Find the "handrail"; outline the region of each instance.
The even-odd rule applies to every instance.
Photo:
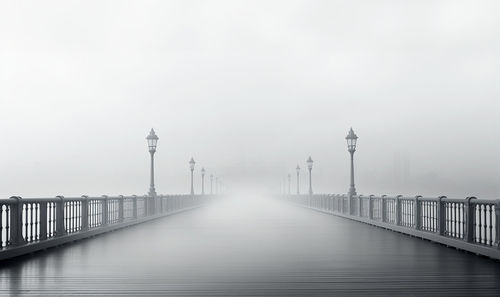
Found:
[[[113,230],[137,223],[189,209],[202,205],[211,199],[214,195],[169,195],[147,196],[108,196],[104,195],[99,197],[84,196],[80,197],[68,197],[58,196],[54,198],[23,198],[16,196],[6,199],[0,199],[0,260],[8,258],[37,250],[37,246],[43,247],[56,245],[60,242],[67,242],[71,237],[82,238]]]
[[[328,194],[300,195],[294,194],[281,196],[284,199],[305,207],[310,208],[356,220],[439,242],[462,249],[494,258],[500,260],[500,200],[488,200],[471,197],[464,199],[448,198],[444,196],[434,198],[418,196],[411,197],[403,196],[367,196],[359,195],[350,197],[343,194]]]

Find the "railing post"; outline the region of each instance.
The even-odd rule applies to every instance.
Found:
[[[384,195],[380,198],[381,200],[381,218],[382,222],[387,222],[387,202],[386,195]]]
[[[133,205],[132,214],[134,220],[137,219],[137,196],[135,195],[131,196],[133,197],[132,201]]]
[[[396,214],[395,212],[396,225],[401,225],[401,203],[400,199],[402,196],[403,195],[400,195],[396,196]]]
[[[347,213],[350,215],[352,215],[351,207],[352,203],[352,195],[349,194],[348,196],[347,203]]]
[[[40,232],[39,237],[40,241],[47,239],[47,202],[40,202],[40,206],[39,211],[40,211],[39,224]]]
[[[421,226],[421,216],[420,218],[421,212],[421,207],[419,202],[419,198],[422,198],[422,196],[418,195],[414,197],[416,198],[415,199],[414,215],[414,228],[418,230],[420,230]]]
[[[496,200],[495,203],[495,233],[496,233],[494,246],[498,249],[500,249],[500,200]]]
[[[369,219],[372,220],[373,220],[373,201],[374,195],[370,195],[369,198],[368,209],[369,207],[368,213]]]
[[[340,205],[341,209],[340,213],[342,213],[343,215],[344,211],[344,197],[341,196],[339,197],[340,201]]]
[[[362,195],[359,195],[357,199],[358,203],[358,216],[361,217],[362,215]]]
[[[164,212],[164,197],[165,196],[161,195],[159,197],[159,202],[160,206],[159,208],[160,210],[160,214],[163,214]]]
[[[445,200],[446,196],[441,196],[439,197],[438,198],[438,210],[437,214],[438,218],[437,217],[438,225],[438,233],[443,236],[445,233],[445,208],[443,200],[444,198]]]
[[[81,221],[82,225],[81,227],[82,231],[85,231],[89,229],[89,205],[88,196],[84,195],[83,194],[81,203],[82,207],[82,211],[81,216],[82,216]]]
[[[150,196],[149,200],[150,199],[151,200],[150,207],[151,207],[150,211],[150,215],[154,215],[156,214],[156,210],[157,200],[156,196]]]
[[[119,198],[118,215],[118,220],[119,222],[123,222],[124,218],[124,197],[123,195],[119,195],[120,199]]]
[[[10,209],[10,242],[12,246],[17,246],[24,245],[25,241],[22,235],[22,213],[23,209],[22,198],[18,196],[13,196],[9,198],[16,202],[11,204]]]
[[[464,233],[465,231],[464,237],[465,241],[469,242],[473,242],[474,231],[475,213],[473,205],[471,204],[471,200],[476,199],[476,197],[470,196],[472,197],[467,197],[465,202],[464,205],[464,211],[466,228],[464,228]]]
[[[56,235],[57,237],[65,235],[66,233],[64,221],[64,196],[56,196],[57,199],[56,204],[56,215],[55,213],[56,221]]]
[[[108,223],[108,196],[106,195],[102,195],[103,200],[102,205],[102,225],[107,225]]]
[[[143,197],[144,203],[144,216],[148,216],[150,211],[149,210],[150,205],[148,196],[146,195],[141,196]]]

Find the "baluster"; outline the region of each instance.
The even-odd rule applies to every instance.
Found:
[[[438,232],[438,215],[439,207],[438,202],[434,202],[434,207],[433,212],[434,222],[433,229],[434,227],[434,232]]]
[[[461,227],[462,233],[461,235],[463,239],[466,239],[467,229],[467,222],[466,222],[468,214],[467,215],[467,211],[468,211],[465,203],[462,203],[461,206],[462,213],[461,214]]]
[[[4,228],[3,219],[4,205],[2,204],[0,204],[0,248],[1,250],[4,246],[4,242],[3,229]]]
[[[492,212],[493,205],[488,205],[489,217],[489,222],[488,226],[489,230],[489,245],[493,245],[493,218],[492,220],[493,210]]]
[[[419,203],[419,198],[423,196],[415,196],[415,200],[412,201],[412,205],[413,209],[412,213],[413,217],[412,223],[413,223],[415,229],[419,230],[420,228],[421,220],[420,216],[421,211]]]
[[[5,236],[6,234],[5,242],[5,246],[9,246],[12,241],[12,237],[10,233],[9,234],[10,226],[11,216],[10,211],[10,207],[11,206],[7,205],[5,207],[5,223],[6,221],[5,230]]]
[[[479,210],[480,204],[476,204],[475,206],[474,204],[474,218],[473,222],[474,238],[474,242],[479,242],[478,231],[478,226],[477,221],[479,217]]]
[[[27,204],[22,203],[23,213],[23,220],[24,230],[23,234],[25,241],[29,242],[28,229],[28,215]]]
[[[448,230],[448,234],[449,236],[453,236],[453,203],[451,203],[451,202],[447,204],[448,210],[448,216],[449,214],[448,221],[449,228]]]
[[[446,222],[446,235],[451,236],[451,221],[450,223],[451,217],[451,213],[450,204],[448,203],[445,204],[446,216],[445,214]]]
[[[68,233],[73,233],[74,225],[74,202],[72,201],[70,201],[66,204],[68,204],[68,223],[69,225],[67,229],[68,229]]]
[[[36,203],[29,203],[29,214],[30,218],[29,227],[30,235],[29,233],[30,238],[30,242],[33,242],[34,240],[34,221],[33,223],[34,215],[34,204]]]
[[[482,238],[483,236],[482,243],[483,244],[487,244],[487,232],[488,228],[487,223],[487,209],[486,205],[483,205],[483,214],[484,212],[483,219],[483,233]]]
[[[48,202],[47,205],[48,209],[47,210],[47,221],[48,225],[47,236],[48,238],[52,237],[52,223],[51,219],[52,213],[52,202]]]
[[[453,209],[453,236],[456,237],[457,237],[457,203],[454,202],[452,205]]]
[[[68,210],[68,221],[67,232],[69,233],[73,233],[73,223],[74,213],[73,215],[74,208],[73,201],[69,201],[67,202]]]
[[[64,208],[64,225],[66,233],[69,231],[69,212],[68,207],[69,209],[68,203],[70,202],[63,202]]]
[[[498,249],[500,249],[500,200],[496,200],[495,203],[495,241],[494,246]]]
[[[34,224],[35,224],[34,230],[35,230],[34,238],[35,240],[39,240],[39,229],[38,231],[39,224],[38,222],[39,218],[38,214],[39,204],[37,203],[35,203],[35,220]]]
[[[479,211],[478,224],[479,229],[478,236],[478,243],[482,243],[483,238],[482,237],[482,233],[483,227],[482,223],[483,211],[483,205],[481,204],[479,205],[478,206]]]

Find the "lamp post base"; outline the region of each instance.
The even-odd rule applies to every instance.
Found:
[[[149,193],[148,191],[148,196],[152,197],[156,197],[157,195],[156,191],[154,190],[156,189],[150,189]]]

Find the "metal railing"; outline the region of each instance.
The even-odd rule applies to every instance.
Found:
[[[394,197],[382,196],[365,196],[361,195],[349,197],[346,195],[321,194],[317,195],[284,195],[284,199],[306,207],[350,218],[356,220],[439,242],[477,253],[500,259],[500,200],[486,200],[469,197],[465,199],[450,199],[444,196],[436,198],[428,198],[420,196],[412,197],[398,196]],[[490,249],[484,251],[484,247]]]
[[[124,196],[110,197],[106,196],[96,197],[83,196],[78,198],[67,198],[60,196],[53,198],[43,198],[27,199],[15,196],[8,199],[0,199],[0,259],[9,258],[5,255],[11,250],[29,246],[31,252],[34,246],[41,243],[78,234],[80,238],[90,231],[102,229],[109,231],[119,228],[201,205],[208,201],[213,196],[207,195],[161,195],[155,196]]]

